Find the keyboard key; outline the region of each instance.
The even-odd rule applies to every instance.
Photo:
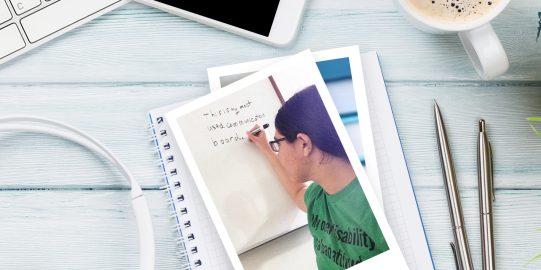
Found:
[[[20,15],[40,5],[41,4],[41,0],[10,0],[13,7],[17,15]]]
[[[0,29],[0,59],[16,51],[25,47],[25,43],[16,25],[15,24],[11,24],[6,27]]]
[[[8,4],[3,1],[5,0],[0,0],[0,24],[7,21],[8,20],[12,18],[12,16],[7,5]]]
[[[33,43],[73,24],[91,15],[116,3],[120,2],[120,0],[63,0],[52,4],[20,20],[20,22],[30,42]]]

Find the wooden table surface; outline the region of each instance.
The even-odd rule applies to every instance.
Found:
[[[483,81],[477,76],[456,35],[437,36],[421,32],[409,24],[390,1],[345,0],[339,1],[311,0],[308,5],[298,39],[288,48],[273,48],[138,4],[130,3],[0,67],[0,116],[15,114],[41,115],[70,123],[90,133],[106,144],[123,160],[143,186],[150,204],[157,244],[157,269],[178,269],[181,264],[170,217],[159,166],[147,128],[147,113],[150,109],[208,94],[207,67],[291,54],[306,49],[319,50],[358,44],[362,51],[376,50],[379,54],[403,146],[437,269],[455,269],[449,242],[452,238],[435,137],[432,107],[435,98],[440,105],[445,118],[456,166],[474,263],[477,269],[481,267],[476,168],[476,122],[481,116],[486,120],[494,151],[495,187],[494,221],[498,269],[541,269],[541,260],[528,264],[529,260],[541,252],[541,139],[532,132],[526,117],[541,116],[541,43],[535,41],[541,5],[540,0],[513,0],[493,24],[509,56],[510,68],[506,74],[492,81]],[[0,134],[0,269],[64,269],[99,268],[134,269],[137,265],[137,233],[132,211],[128,201],[128,187],[118,172],[96,156],[75,145],[53,138],[29,134]]]

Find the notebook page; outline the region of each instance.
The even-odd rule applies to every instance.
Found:
[[[376,52],[362,53],[361,57],[366,85],[371,122],[375,140],[376,157],[379,171],[385,212],[388,220],[410,269],[434,269],[434,267],[415,196],[393,115],[382,73]]]

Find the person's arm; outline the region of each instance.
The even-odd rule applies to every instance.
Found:
[[[257,124],[255,127],[246,133],[249,139],[256,144],[259,150],[264,154],[271,164],[271,165],[278,176],[279,181],[286,190],[291,198],[299,208],[305,212],[308,211],[304,199],[304,195],[307,188],[307,185],[303,183],[297,183],[291,180],[285,169],[281,164],[275,152],[271,148],[268,142],[265,131],[263,130],[257,135],[253,135],[252,132],[255,129],[259,127]]]

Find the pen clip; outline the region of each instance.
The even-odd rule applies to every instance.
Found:
[[[455,244],[452,242],[450,242],[450,245],[453,252],[453,257],[455,261],[456,270],[460,270],[460,258],[458,257],[458,253],[457,253]]]
[[[490,142],[488,143],[489,153],[489,157],[490,161],[489,166],[490,166],[489,170],[490,174],[490,182],[492,194],[492,200],[494,203],[495,199],[494,185],[493,176],[493,163],[492,146]]]

